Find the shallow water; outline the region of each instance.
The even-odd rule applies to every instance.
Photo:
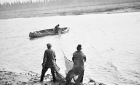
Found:
[[[60,72],[65,76],[65,67],[63,51],[67,57],[71,60],[73,52],[76,51],[76,46],[81,43],[83,47],[83,51],[87,57],[87,61],[85,64],[85,74],[84,78],[86,79],[91,78],[97,81],[102,82],[108,85],[136,85],[140,84],[140,27],[140,15],[139,11],[134,13],[130,13],[110,14],[93,14],[74,16],[61,16],[47,17],[39,18],[41,17],[33,18],[22,18],[12,19],[0,20],[0,69],[3,69],[20,73],[32,71],[40,74],[41,70],[41,66],[43,59],[44,50],[46,49],[46,44],[50,42],[53,46],[52,49],[56,52],[57,58],[57,63],[61,70]],[[31,40],[29,37],[29,32],[44,29],[55,27],[54,26],[59,23],[61,27],[70,27],[70,31],[66,34],[53,36],[49,36],[38,38]]]

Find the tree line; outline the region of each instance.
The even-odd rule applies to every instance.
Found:
[[[86,2],[90,1],[94,1],[96,0],[35,0],[37,1],[27,0],[29,1],[24,1],[20,2],[22,1],[8,2],[0,3],[0,7],[8,7],[22,5],[30,5],[43,4],[48,4],[46,5],[52,4],[50,5],[55,4],[67,4],[74,3],[79,2],[77,3],[81,2],[85,2],[86,1]]]
[[[16,9],[23,9],[30,8],[41,7],[45,7],[43,6],[47,7],[51,6],[56,5],[64,4],[69,2],[73,0],[42,0],[44,1],[40,0],[34,1],[30,0],[29,1],[25,1],[21,2],[22,1],[8,2],[0,3],[0,10],[9,10],[13,9],[11,10]]]
[[[80,4],[78,3],[86,3],[84,2],[89,3],[91,2],[99,4],[100,3],[114,3],[123,2],[127,2],[138,1],[139,3],[139,0],[37,0],[35,1],[31,0],[27,0],[29,1],[24,1],[20,2],[22,1],[8,2],[0,3],[0,9],[4,9],[4,10],[8,8],[9,9],[18,9],[22,8],[22,9],[26,8],[35,7],[44,7],[45,6],[46,7],[56,5],[67,5],[76,3]]]

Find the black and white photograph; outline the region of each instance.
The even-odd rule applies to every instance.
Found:
[[[140,0],[0,0],[0,85],[140,85]]]

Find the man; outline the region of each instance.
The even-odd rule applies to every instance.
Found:
[[[44,78],[44,76],[46,72],[48,69],[49,67],[51,69],[51,73],[53,77],[53,82],[57,81],[56,80],[55,73],[55,60],[56,62],[55,56],[56,58],[55,52],[51,49],[52,45],[49,43],[48,42],[47,47],[49,49],[45,50],[44,55],[42,66],[44,68],[42,70],[40,82],[42,82]]]
[[[59,31],[59,25],[60,24],[56,25],[54,29],[55,33],[58,33]]]
[[[79,75],[79,78],[77,78],[81,80],[78,80],[82,83],[83,82],[84,70],[84,62],[86,62],[86,58],[85,54],[80,50],[82,50],[82,46],[80,43],[77,47],[77,51],[74,52],[73,55],[72,59],[74,64],[73,67],[74,74]]]
[[[73,75],[78,75],[78,77],[75,81],[75,84],[78,85],[78,84],[83,82],[84,70],[84,62],[86,61],[86,57],[82,51],[81,52],[82,48],[82,46],[80,43],[77,47],[77,51],[74,52],[73,55],[72,59],[74,64],[73,63],[73,67],[72,70],[69,71],[66,77],[66,85],[68,85],[69,82],[70,84],[71,79],[75,76]]]

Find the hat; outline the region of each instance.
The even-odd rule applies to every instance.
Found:
[[[82,45],[80,44],[78,44],[77,49],[77,50],[81,50],[82,49]]]
[[[52,46],[49,42],[47,45],[47,47],[51,47]]]

